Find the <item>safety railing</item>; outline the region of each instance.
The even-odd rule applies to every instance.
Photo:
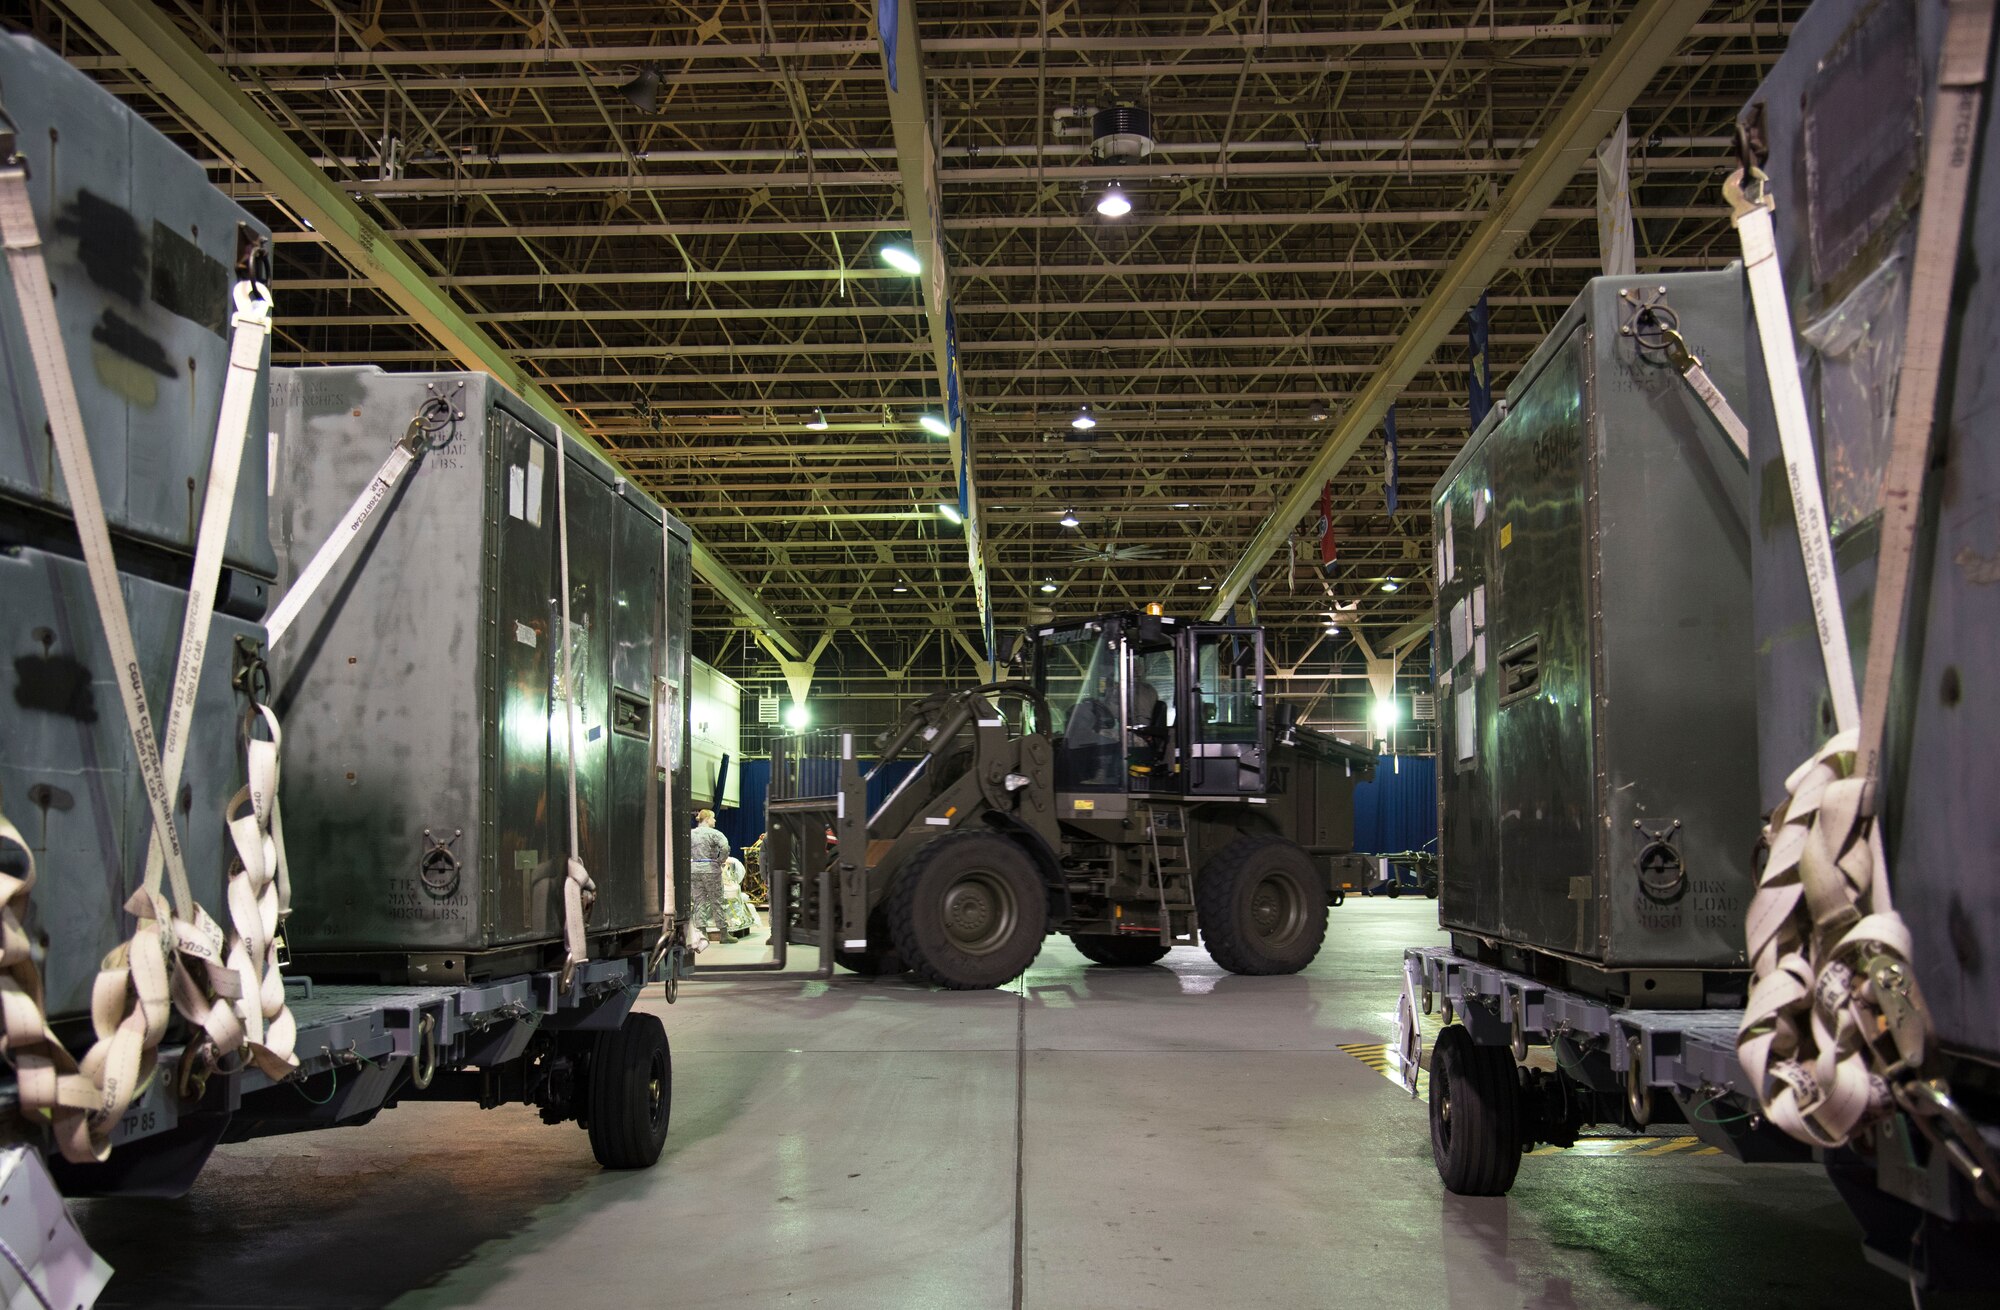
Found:
[[[830,729],[813,730],[774,738],[771,744],[771,770],[768,797],[771,802],[831,799],[839,792],[842,760],[854,758],[854,735],[852,730]]]

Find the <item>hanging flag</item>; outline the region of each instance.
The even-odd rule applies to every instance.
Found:
[[[1490,313],[1486,292],[1482,292],[1468,314],[1469,379],[1468,409],[1472,429],[1476,431],[1492,407],[1489,352],[1490,332]]]
[[[1616,126],[1597,149],[1597,215],[1602,271],[1606,276],[1630,276],[1636,273],[1635,238],[1629,177],[1629,146],[1627,117],[1621,115]]]
[[[1385,413],[1383,429],[1386,450],[1385,469],[1385,499],[1388,512],[1395,513],[1398,507],[1398,464],[1395,407],[1393,403]]]
[[[1323,576],[1331,577],[1338,560],[1338,550],[1332,515],[1332,484],[1329,480],[1323,487],[1321,498],[1321,569]]]
[[[877,27],[882,46],[888,83],[892,91],[898,90],[898,73],[896,57],[896,48],[901,0],[876,0]]]

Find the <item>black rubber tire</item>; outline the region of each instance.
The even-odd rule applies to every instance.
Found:
[[[630,1013],[617,1030],[598,1034],[590,1063],[587,1093],[589,1139],[597,1161],[607,1169],[644,1169],[657,1162],[667,1138],[672,1098],[672,1071],[670,1045],[661,1021],[650,1013]]]
[[[1330,902],[1331,907],[1338,908],[1344,905],[1345,896],[1345,892],[1336,892],[1332,894]]]
[[[1440,898],[1440,888],[1437,884],[1433,884],[1426,888],[1424,894],[1426,898],[1435,900]]]
[[[1389,882],[1384,889],[1384,894],[1393,899],[1399,898],[1402,892],[1401,884],[1395,882]]]
[[[896,952],[867,950],[861,951],[835,950],[835,960],[842,968],[859,975],[869,977],[900,975],[905,967],[901,958]]]
[[[1447,1190],[1462,1196],[1504,1196],[1515,1182],[1524,1148],[1518,1072],[1513,1056],[1504,1046],[1478,1046],[1462,1024],[1444,1027],[1434,1044],[1429,1083],[1429,1110],[1434,1163]]]
[[[1023,973],[1039,953],[1047,928],[1047,892],[1030,856],[1010,839],[994,833],[964,832],[939,837],[914,854],[900,873],[887,906],[893,945],[911,972],[939,986],[960,991],[999,987]]]
[[[1232,973],[1251,975],[1292,974],[1304,969],[1317,955],[1327,930],[1328,908],[1323,878],[1311,856],[1296,844],[1279,836],[1241,835],[1201,868],[1194,888],[1203,942],[1214,960]]]
[[[1117,936],[1105,934],[1073,934],[1069,937],[1076,950],[1094,964],[1112,967],[1140,967],[1155,964],[1167,955],[1170,948],[1153,936]]]

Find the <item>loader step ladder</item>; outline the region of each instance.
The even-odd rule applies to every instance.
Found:
[[[1193,868],[1187,842],[1184,813],[1178,806],[1146,806],[1144,816],[1149,843],[1150,869],[1158,903],[1160,940],[1163,945],[1196,944],[1198,940],[1198,926],[1194,920],[1193,901]],[[1189,910],[1189,930],[1185,942],[1177,942],[1173,934],[1167,896],[1168,880],[1177,880],[1185,887]]]

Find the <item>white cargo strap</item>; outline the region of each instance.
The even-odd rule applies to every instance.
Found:
[[[142,887],[124,907],[139,920],[133,937],[106,957],[92,991],[92,1018],[98,1040],[72,1079],[55,1067],[30,1067],[21,1074],[23,1105],[64,1105],[89,1111],[85,1141],[72,1136],[59,1145],[76,1159],[102,1158],[109,1148],[109,1134],[151,1074],[173,996],[198,991],[182,968],[170,982],[170,961],[175,950],[211,964],[223,958],[224,934],[192,897],[166,779],[93,466],[27,186],[26,165],[16,157],[0,161],[0,235],[78,535],[165,869],[179,900],[180,917],[154,887]]]
[[[1933,114],[1892,450],[1885,477],[1883,542],[1878,572],[1867,712],[1858,704],[1789,316],[1772,236],[1772,202],[1756,169],[1734,175],[1726,188],[1742,243],[1839,732],[1787,780],[1788,795],[1767,828],[1772,853],[1750,907],[1747,931],[1754,981],[1738,1037],[1739,1056],[1773,1122],[1800,1140],[1825,1148],[1843,1145],[1900,1104],[1961,1170],[1985,1204],[2000,1206],[1994,1162],[1979,1134],[1958,1112],[1941,1080],[1920,1075],[1929,1051],[1930,1023],[1910,962],[1910,933],[1894,909],[1875,806],[1878,745],[1897,651],[1942,359],[1992,30],[1994,0],[1954,0],[1948,11],[1940,85]]]
[[[0,874],[0,1028],[0,1049],[16,1070],[22,1110],[32,1118],[46,1118],[64,1158],[79,1162],[96,1158],[86,1113],[102,1100],[98,1087],[78,1078],[78,1065],[47,1025],[42,978],[35,960],[34,945],[22,925],[20,914],[35,886],[37,874],[33,851],[15,825],[0,813],[0,841],[19,848],[27,864],[22,877]],[[63,1083],[73,1092],[80,1091],[84,1105],[66,1103],[61,1094]]]
[[[572,655],[571,590],[569,555],[569,523],[565,473],[567,458],[561,435],[557,434],[556,465],[560,607],[560,667],[566,737],[565,764],[566,768],[568,845],[563,890],[566,957],[561,974],[562,987],[568,988],[576,965],[589,958],[584,916],[595,898],[595,887],[580,857],[579,820],[576,777],[577,712]]]
[[[656,736],[653,765],[660,773],[660,785],[649,792],[649,812],[657,805],[657,813],[648,816],[658,821],[662,879],[662,930],[649,965],[653,969],[664,968],[663,981],[666,1001],[673,1004],[677,997],[682,942],[677,939],[678,911],[675,873],[677,816],[673,813],[673,736],[669,713],[678,713],[679,699],[676,695],[670,653],[672,646],[672,533],[663,513],[662,530],[662,563],[656,657],[658,671],[654,680],[653,732]]]
[[[359,536],[377,509],[384,503],[402,477],[425,449],[421,413],[383,461],[341,520],[296,579],[267,620],[268,646],[275,649],[341,557]]]
[[[1691,352],[1678,331],[1667,329],[1668,357],[1687,386],[1709,411],[1738,453],[1747,461],[1749,457],[1749,435],[1747,427],[1714,383],[1700,358]]]

